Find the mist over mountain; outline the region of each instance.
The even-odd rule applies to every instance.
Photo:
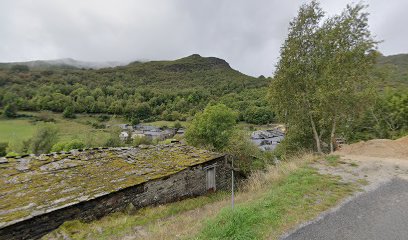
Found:
[[[100,61],[102,62],[94,61],[85,61],[77,60],[70,58],[60,58],[62,59],[46,60],[37,60],[21,62],[16,62],[0,63],[0,67],[7,68],[17,65],[25,65],[32,69],[38,69],[59,68],[77,68],[96,69],[112,67],[123,66],[128,64],[130,62],[110,61]]]

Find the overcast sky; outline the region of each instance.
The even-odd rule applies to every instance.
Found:
[[[195,53],[205,56],[215,56],[227,60],[232,67],[244,73],[255,76],[261,75],[270,76],[279,56],[279,49],[287,34],[288,23],[296,14],[299,7],[303,1],[297,0],[139,0],[0,0],[0,62],[42,59],[71,58],[88,61],[128,61],[140,59],[156,60],[180,58]],[[408,52],[408,13],[408,0],[367,0],[363,3],[369,4],[371,30],[378,40],[384,40],[378,49],[386,55]],[[351,1],[341,0],[321,0],[322,6],[329,15],[338,13]]]

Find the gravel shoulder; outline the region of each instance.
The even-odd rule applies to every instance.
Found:
[[[330,174],[340,176],[344,182],[352,182],[362,184],[362,191],[356,193],[352,196],[348,198],[335,208],[323,213],[317,218],[298,227],[280,237],[285,240],[303,239],[378,239],[407,239],[408,231],[408,158],[403,155],[398,155],[397,158],[391,154],[387,157],[381,156],[376,158],[375,154],[369,154],[371,149],[364,149],[360,155],[356,148],[353,148],[353,155],[348,152],[337,152],[342,157],[334,164],[328,164],[323,162],[319,162],[313,165],[323,174]]]

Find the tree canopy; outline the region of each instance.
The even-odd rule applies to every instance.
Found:
[[[94,70],[90,69],[66,69],[59,67],[48,69],[32,68],[25,72],[13,71],[0,65],[0,108],[10,105],[20,110],[29,111],[38,111],[47,110],[55,112],[62,112],[66,110],[67,116],[78,113],[98,113],[124,115],[130,121],[148,121],[165,120],[174,121],[179,120],[183,121],[192,118],[197,112],[202,111],[210,101],[222,102],[240,113],[239,118],[243,120],[246,107],[256,106],[272,112],[265,97],[270,79],[265,78],[261,79],[245,75],[233,69],[222,59],[194,55],[172,61],[135,62],[126,66]],[[253,120],[248,115],[245,119]]]
[[[363,107],[370,95],[370,71],[374,65],[376,54],[376,42],[371,36],[368,26],[368,14],[362,10],[366,7],[360,4],[348,5],[341,14],[323,20],[325,14],[316,1],[301,6],[298,16],[294,18],[290,24],[288,36],[281,49],[281,56],[277,65],[274,78],[270,88],[270,94],[272,102],[280,118],[288,124],[288,135],[293,134],[306,137],[300,138],[288,136],[288,139],[297,139],[305,142],[299,146],[308,146],[313,138],[315,148],[318,152],[322,152],[322,142],[329,143],[332,152],[334,148],[334,141],[340,125],[344,125],[347,121],[358,113]],[[305,133],[300,134],[293,131],[304,131]]]
[[[232,134],[237,121],[237,113],[223,104],[218,104],[211,106],[207,106],[204,111],[196,114],[192,122],[186,132],[186,140],[191,144],[195,146],[205,146],[219,150],[220,150],[227,145]]]

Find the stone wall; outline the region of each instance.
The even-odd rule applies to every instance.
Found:
[[[112,212],[124,210],[131,202],[137,208],[153,205],[166,203],[190,197],[202,195],[207,193],[206,178],[206,167],[215,165],[216,175],[216,186],[217,190],[228,190],[231,185],[231,170],[230,165],[224,157],[222,157],[200,164],[192,166],[172,175],[147,182],[99,197],[95,199],[57,210],[8,226],[0,230],[0,240],[21,239],[37,239],[57,228],[64,222],[69,220],[80,219],[84,221],[91,221],[102,217]]]

